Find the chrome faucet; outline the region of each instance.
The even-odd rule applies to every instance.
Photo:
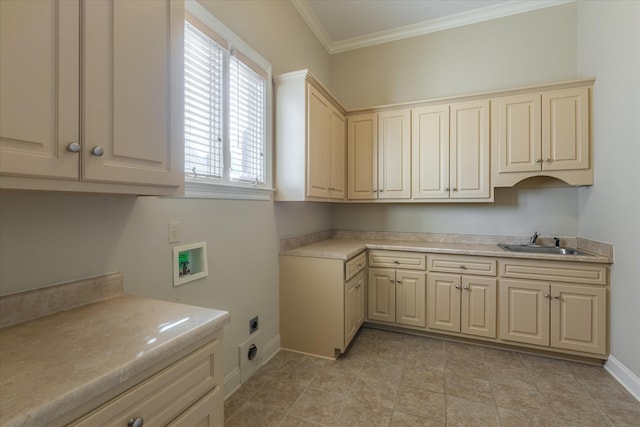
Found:
[[[529,246],[530,245],[535,245],[537,240],[540,235],[536,230],[533,235],[530,238]]]

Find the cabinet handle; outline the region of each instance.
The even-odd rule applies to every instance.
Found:
[[[398,284],[401,284],[402,283],[401,280],[396,280],[397,285]]]
[[[560,299],[560,295],[559,294],[555,294],[554,296],[553,294],[553,299],[558,300]]]
[[[395,280],[394,279],[390,279],[390,283],[395,283]]]
[[[445,189],[446,192],[449,192],[450,190],[449,186],[448,188],[447,186]]]
[[[548,293],[544,293],[543,296],[544,298],[549,299],[550,295]]]
[[[135,418],[130,418],[128,421],[128,427],[142,427],[144,423],[144,422],[143,418],[139,417]]]
[[[331,187],[327,189],[330,191],[335,191],[336,189]]]
[[[380,189],[379,192],[382,193],[384,192],[384,189]]]
[[[466,270],[466,266],[465,265],[461,265],[460,264],[459,269]]]
[[[375,193],[377,192],[377,189],[374,188],[372,191]]]
[[[458,190],[455,186],[453,189],[454,192],[457,192]]]
[[[460,285],[455,285],[455,288],[459,290],[460,289],[461,289]]]
[[[469,286],[463,286],[463,290],[469,291],[470,290]]]
[[[398,264],[401,263],[397,260],[394,260],[393,262],[394,264]]]
[[[96,146],[91,149],[91,154],[95,156],[100,157],[104,154],[104,150],[103,148],[99,146]]]
[[[81,148],[81,146],[80,144],[76,142],[72,142],[67,145],[67,151],[74,153],[76,153],[80,152]]]
[[[539,164],[540,163],[542,163],[542,159],[540,158],[536,159],[535,162]]]

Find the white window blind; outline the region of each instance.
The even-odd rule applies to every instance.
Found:
[[[229,42],[188,12],[185,23],[185,169],[187,180],[192,182],[260,187],[269,183],[266,176],[267,118],[267,85],[269,74],[240,51],[231,47]]]

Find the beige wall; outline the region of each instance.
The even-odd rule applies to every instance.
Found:
[[[575,3],[554,7],[388,43],[333,55],[331,59],[332,79],[331,83],[334,93],[348,109],[441,97],[572,79],[576,78],[576,30]]]
[[[611,269],[611,354],[640,378],[640,267],[638,249],[640,236],[640,1],[617,1],[614,6],[609,1],[579,1],[577,11],[578,33],[578,74],[595,76],[597,80],[594,88],[593,125],[595,145],[595,185],[581,189],[579,193],[579,232],[582,236],[615,244],[615,263]]]

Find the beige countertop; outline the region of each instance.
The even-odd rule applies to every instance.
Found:
[[[611,263],[610,258],[599,254],[587,255],[565,255],[510,252],[499,247],[496,243],[479,241],[475,242],[429,241],[399,240],[356,238],[330,238],[321,241],[282,251],[280,255],[323,258],[347,260],[367,249],[382,250],[407,251],[433,253],[499,257],[544,260],[601,263]],[[588,249],[575,246],[583,250],[589,251]],[[508,240],[509,244],[515,243]]]
[[[30,320],[0,329],[0,426],[38,426],[54,420],[163,361],[200,340],[212,335],[230,321],[229,312],[127,295],[117,295],[103,300]]]

